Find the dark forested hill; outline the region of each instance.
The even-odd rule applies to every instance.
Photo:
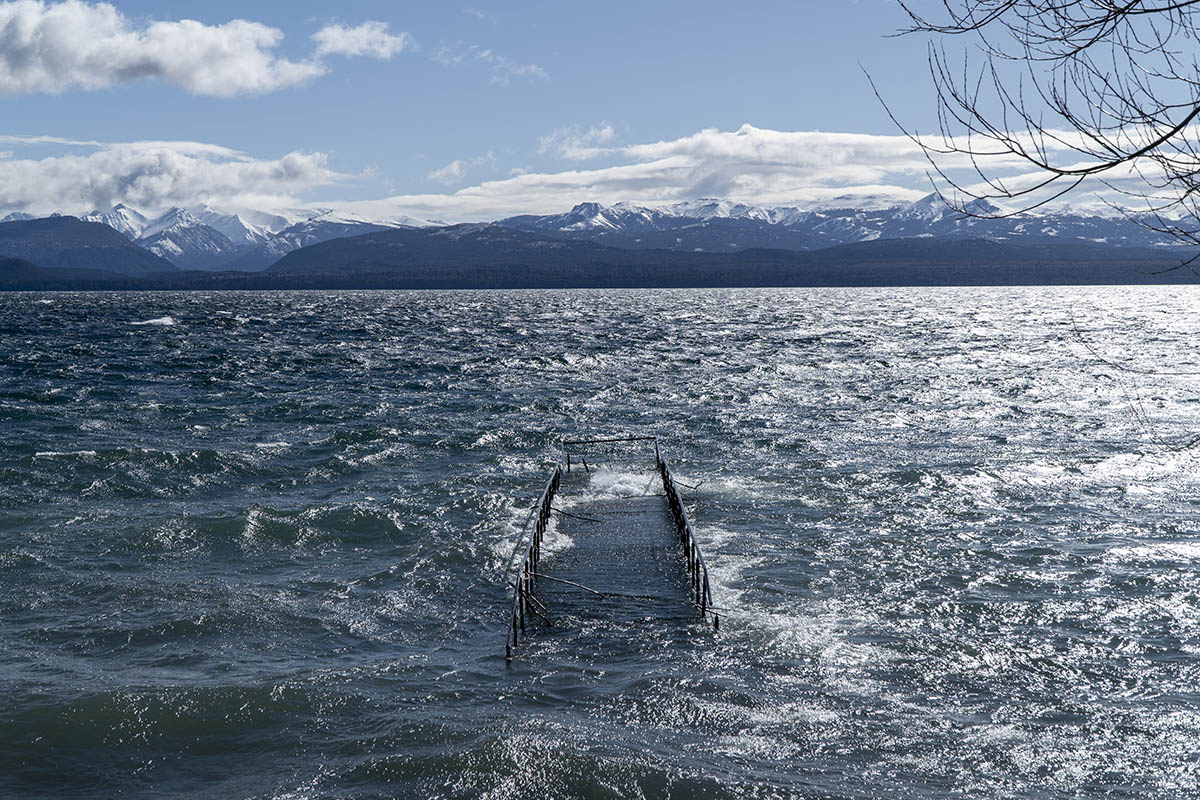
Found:
[[[135,245],[108,225],[83,221],[74,217],[62,216],[0,223],[0,258],[16,258],[25,260],[44,270],[98,270],[118,275],[143,277],[164,272],[177,272],[177,267],[170,262]]]
[[[1082,243],[1018,244],[981,239],[918,238],[861,242],[807,252],[757,248],[736,253],[683,252],[671,250],[631,250],[582,241],[565,241],[494,225],[461,225],[440,228],[394,229],[315,244],[286,255],[264,272],[165,272],[139,276],[100,270],[47,269],[32,258],[0,273],[0,288],[165,289],[516,288],[814,286],[1029,285],[1192,283],[1197,279],[1188,269],[1163,272],[1186,257],[1178,248],[1124,248]],[[82,246],[68,252],[88,251]]]
[[[800,286],[1129,283],[1191,281],[1190,274],[1149,275],[1178,261],[1180,254],[1148,248],[1118,248],[1089,244],[1012,244],[976,239],[941,240],[926,238],[863,242],[803,253],[770,249],[745,250],[739,253],[704,253],[614,248],[583,241],[562,241],[527,232],[490,225],[465,225],[446,228],[395,230],[327,242],[290,253],[266,271],[274,280],[289,278],[309,283],[423,287]]]

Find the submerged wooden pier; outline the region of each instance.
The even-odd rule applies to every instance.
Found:
[[[625,437],[563,441],[561,456],[531,514],[529,532],[517,554],[524,556],[515,570],[510,570],[513,599],[505,656],[510,661],[519,643],[536,625],[549,624],[550,615],[561,613],[575,618],[620,613],[613,601],[636,602],[640,611],[661,616],[687,609],[698,619],[719,629],[719,617],[714,608],[708,570],[674,475],[661,452],[657,437]],[[565,512],[554,503],[570,487],[586,490],[597,473],[595,460],[589,465],[589,448],[653,444],[654,469],[644,491],[584,499]],[[572,545],[544,562],[544,538],[555,516],[555,524],[569,529]],[[543,568],[552,562],[553,571]]]

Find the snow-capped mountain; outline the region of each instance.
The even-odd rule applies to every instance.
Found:
[[[797,209],[768,208],[753,206],[747,204],[715,199],[701,199],[692,201],[687,201],[667,206],[664,210],[672,216],[706,220],[717,218],[722,219],[739,219],[773,223],[778,222],[788,212],[793,212]]]
[[[588,241],[628,249],[665,249],[679,251],[735,252],[758,248],[806,251],[847,244],[902,238],[981,239],[1019,243],[1075,242],[1130,247],[1157,247],[1177,242],[1117,213],[1100,214],[1093,206],[1064,207],[1052,212],[1000,216],[1001,210],[981,200],[969,205],[967,215],[950,208],[935,194],[911,202],[874,207],[853,197],[807,206],[760,206],[719,199],[704,199],[654,206],[625,202],[608,205],[588,201],[560,214],[515,216],[495,224],[556,239]],[[123,204],[90,213],[82,219],[107,225],[138,245],[186,269],[259,271],[266,269],[288,253],[318,243],[391,229],[448,228],[444,223],[394,214],[394,207],[358,203],[349,207],[389,215],[386,219],[326,208],[299,208],[269,211],[202,204],[151,215]],[[0,222],[33,219],[31,214],[16,212],[0,218]]]
[[[199,205],[186,209],[194,218],[223,234],[235,245],[246,248],[257,246],[271,237],[272,231],[265,226],[246,221],[238,213],[227,213],[213,208],[207,205]]]
[[[244,208],[221,208],[200,204],[189,208],[173,207],[156,216],[151,216],[125,205],[118,205],[106,211],[97,210],[85,216],[85,220],[106,224],[140,246],[186,269],[212,270],[217,269],[258,270],[265,269],[285,254],[313,243],[398,227],[428,227],[435,223],[410,217],[382,220],[321,208],[302,208],[268,212]],[[9,215],[12,219],[32,219],[32,215],[17,213]]]
[[[98,222],[107,225],[125,236],[132,241],[141,237],[145,228],[150,222],[146,215],[123,204],[119,204],[106,211],[95,210],[81,218],[85,221]]]
[[[538,229],[544,231],[554,230],[563,232],[614,231],[628,232],[661,230],[672,225],[678,216],[663,210],[626,203],[607,206],[592,202],[578,204],[566,213],[544,216],[526,215],[510,218],[499,223],[505,227]]]
[[[393,222],[372,220],[358,215],[326,211],[296,223],[282,230],[230,261],[225,268],[240,270],[255,271],[266,269],[288,253],[310,245],[339,238],[343,238],[395,228],[416,227]]]
[[[932,194],[911,203],[875,209],[861,207],[804,209],[796,207],[759,207],[719,200],[697,200],[654,208],[625,203],[610,206],[583,202],[564,214],[539,216],[525,215],[501,220],[498,224],[527,231],[636,249],[657,248],[719,252],[733,252],[754,248],[808,250],[873,240],[923,237],[1037,242],[1074,241],[1132,247],[1162,246],[1176,243],[1171,238],[1155,232],[1127,217],[1065,212],[997,216],[1002,210],[982,200],[967,205],[965,214],[949,207],[938,195]]]
[[[209,269],[218,267],[245,250],[245,246],[240,247],[218,230],[206,224],[185,209],[173,208],[145,226],[136,241],[138,245],[160,256],[185,269]]]

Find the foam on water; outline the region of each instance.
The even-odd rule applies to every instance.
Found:
[[[1109,555],[1117,560],[1128,561],[1158,561],[1163,560],[1185,562],[1193,562],[1200,561],[1200,541],[1177,541],[1173,542],[1161,542],[1143,545],[1115,547],[1108,551]]]
[[[573,494],[563,494],[561,498],[565,508],[599,500],[639,497],[649,494],[661,492],[661,481],[656,472],[648,470],[638,471],[605,465],[592,467],[583,491]]]
[[[1136,369],[1194,371],[1195,290],[1059,289],[774,290],[627,292],[80,294],[63,303],[32,295],[0,295],[0,329],[40,333],[0,352],[0,726],[0,797],[537,797],[620,796],[953,798],[1182,797],[1200,794],[1193,752],[1200,725],[1194,702],[1200,623],[1194,450],[1170,448],[1192,438],[1200,376],[1131,374],[1094,359],[1080,335],[1108,359]],[[539,629],[509,668],[502,655],[511,591],[503,574],[565,437],[657,434],[681,483],[722,611],[722,630],[637,608]],[[554,502],[562,510],[660,491],[648,449],[614,447]],[[543,543],[548,555],[581,550],[557,513]],[[177,327],[169,336],[133,335],[130,320],[145,327]]]

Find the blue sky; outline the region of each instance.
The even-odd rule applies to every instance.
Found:
[[[560,210],[585,199],[671,202],[715,193],[753,202],[810,204],[840,193],[910,197],[928,190],[927,179],[871,92],[861,68],[867,68],[906,122],[928,129],[934,110],[922,38],[890,36],[906,19],[892,0],[762,0],[738,4],[670,0],[592,4],[553,2],[388,3],[364,0],[241,3],[119,0],[110,7],[73,0],[67,3],[19,1],[0,3],[0,209],[73,210],[110,201],[162,207],[191,199],[219,204],[358,203],[364,212],[413,214],[448,219],[485,218],[507,212]],[[109,49],[86,61],[72,35],[109,42]],[[255,24],[246,33],[222,27],[239,18]],[[845,147],[832,134],[866,134]],[[49,137],[91,144],[51,144],[28,137]],[[332,39],[313,40],[318,31],[333,29]],[[846,154],[840,169],[823,169]]]

